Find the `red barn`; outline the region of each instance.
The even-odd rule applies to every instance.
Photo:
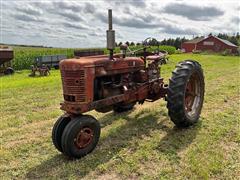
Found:
[[[237,46],[230,42],[226,40],[224,40],[214,36],[209,36],[205,38],[205,37],[196,38],[192,40],[182,43],[181,47],[184,52],[201,51],[209,51],[220,52],[225,50],[228,49],[233,53],[237,53],[238,46]]]

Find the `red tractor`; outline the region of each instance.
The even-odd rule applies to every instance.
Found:
[[[186,60],[179,63],[176,67],[172,74],[169,85],[164,84],[163,79],[160,75],[160,67],[166,55],[160,52],[152,53],[147,51],[148,47],[146,46],[139,50],[143,51],[143,57],[131,57],[138,51],[127,53],[128,46],[121,46],[122,53],[118,54],[113,54],[115,43],[115,33],[112,29],[112,11],[109,9],[109,30],[107,30],[107,47],[110,52],[110,56],[104,55],[99,55],[69,59],[60,62],[60,68],[62,80],[64,102],[61,105],[61,109],[66,113],[60,117],[55,124],[52,131],[52,137],[53,143],[59,151],[70,157],[76,158],[80,158],[91,152],[96,146],[99,140],[100,134],[100,124],[95,118],[89,115],[83,115],[83,113],[94,109],[99,112],[107,112],[112,110],[116,112],[121,112],[129,110],[137,103],[142,104],[146,101],[155,101],[161,98],[167,99],[167,106],[170,118],[177,127],[187,127],[197,122],[201,112],[204,96],[204,79],[202,67],[198,62],[191,60]]]

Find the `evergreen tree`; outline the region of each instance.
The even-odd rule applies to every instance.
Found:
[[[176,49],[180,49],[181,47],[181,41],[179,37],[178,36],[175,40],[174,45],[176,48]]]
[[[161,40],[161,45],[166,45],[166,40],[165,38],[162,42]]]
[[[238,31],[236,34],[236,38],[239,39],[240,39],[240,36]]]
[[[232,43],[236,45],[238,45],[238,41],[236,37],[237,36],[233,36],[229,38],[229,41]]]

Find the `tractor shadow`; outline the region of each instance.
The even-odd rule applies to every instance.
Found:
[[[78,160],[72,160],[65,156],[61,154],[56,155],[49,159],[43,162],[39,165],[29,170],[27,174],[26,173],[26,178],[31,179],[39,179],[54,176],[63,179],[71,177],[71,176],[84,177],[95,170],[99,166],[104,164],[110,161],[113,157],[115,158],[122,149],[128,147],[133,151],[139,148],[130,144],[133,139],[140,139],[144,136],[149,136],[152,131],[155,130],[165,131],[166,135],[162,138],[160,143],[157,146],[157,150],[165,154],[169,154],[169,150],[173,154],[177,154],[178,151],[188,146],[192,142],[196,135],[200,127],[193,127],[188,130],[179,129],[175,128],[170,128],[163,123],[170,120],[169,119],[164,111],[156,112],[146,111],[148,112],[141,111],[133,117],[130,115],[131,111],[127,112],[119,114],[109,113],[100,119],[99,120],[101,123],[102,128],[107,126],[111,124],[114,120],[124,119],[126,120],[124,124],[116,128],[108,130],[107,134],[100,138],[99,143],[97,147],[93,152],[86,156]]]
[[[157,150],[161,153],[164,154],[167,159],[173,162],[180,162],[181,158],[178,154],[180,152],[187,148],[193,141],[195,139],[198,132],[201,128],[202,126],[202,122],[201,120],[196,124],[187,128],[178,128],[175,126],[172,128],[166,129],[166,133],[167,133],[161,140],[158,145],[156,149]]]

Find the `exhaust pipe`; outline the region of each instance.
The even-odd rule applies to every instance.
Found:
[[[107,48],[110,52],[109,60],[110,58],[110,60],[113,59],[113,52],[115,48],[115,32],[112,28],[112,11],[110,8],[108,11],[108,17],[109,29],[107,31]]]

